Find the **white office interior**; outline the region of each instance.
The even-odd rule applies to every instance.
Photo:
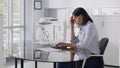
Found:
[[[0,3],[0,8],[4,6],[5,6],[6,9],[0,10],[0,55],[0,68],[5,68],[5,64],[10,60],[5,59],[10,56],[6,54],[12,54],[17,55],[21,54],[23,55],[27,54],[34,55],[29,52],[33,53],[33,49],[34,50],[39,47],[43,47],[40,45],[47,44],[48,42],[45,38],[43,33],[42,32],[41,27],[44,27],[49,33],[52,40],[56,42],[62,41],[69,42],[70,38],[70,30],[69,19],[73,10],[78,7],[82,7],[86,9],[89,14],[93,19],[99,34],[99,39],[105,37],[109,38],[109,42],[105,51],[104,58],[105,65],[115,66],[116,67],[120,67],[120,22],[120,0],[16,0],[18,1],[12,0],[4,0]],[[50,19],[54,20],[51,24],[42,26],[38,23],[40,23],[40,20],[52,20]],[[78,31],[76,28],[76,35]],[[11,50],[14,48],[16,48],[16,50]],[[2,5],[2,2],[3,2],[4,5]],[[13,5],[15,4],[16,6]],[[14,34],[17,33],[19,34]],[[20,53],[19,51],[20,49]]]

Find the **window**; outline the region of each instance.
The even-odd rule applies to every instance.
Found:
[[[20,49],[23,49],[24,45],[24,18],[23,13],[24,15],[23,10],[24,12],[23,7],[20,6],[24,4],[25,3],[21,3],[25,1],[21,0],[0,0],[1,1],[0,8],[2,8],[2,10],[0,10],[0,12],[3,16],[2,15],[3,19],[3,24],[4,22],[3,26],[4,28],[3,33],[4,31],[3,36],[4,41],[3,39],[4,47],[5,57],[9,57],[8,54],[10,54],[17,55],[17,56],[21,55],[21,51],[24,51]]]

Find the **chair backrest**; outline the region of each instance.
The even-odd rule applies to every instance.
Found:
[[[108,38],[102,38],[99,43],[100,53],[101,54],[103,55],[107,45],[109,40]]]

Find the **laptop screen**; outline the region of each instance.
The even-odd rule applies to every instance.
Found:
[[[52,44],[52,40],[48,32],[46,31],[44,32],[47,39],[49,43],[50,46]]]

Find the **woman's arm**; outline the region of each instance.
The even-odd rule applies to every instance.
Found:
[[[71,41],[75,39],[76,39],[74,31],[74,22],[73,15],[70,20],[71,26]],[[74,59],[75,52],[71,52],[71,61],[75,60]],[[76,47],[73,46],[69,46],[74,50],[76,50]]]
[[[71,41],[75,39],[76,37],[75,38],[74,27],[74,20],[72,15],[70,20],[71,28]]]

